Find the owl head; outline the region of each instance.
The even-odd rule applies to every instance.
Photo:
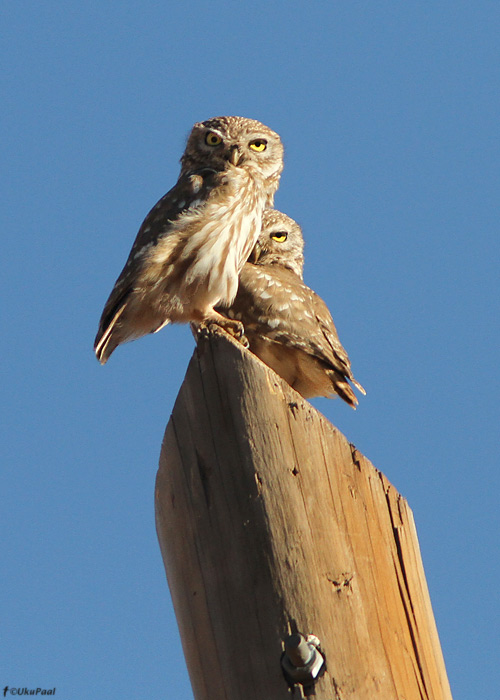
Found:
[[[188,138],[186,148],[181,160],[182,172],[186,173],[204,167],[209,167],[221,172],[231,166],[241,167],[260,174],[264,179],[270,193],[274,193],[278,186],[281,172],[283,168],[283,147],[279,135],[257,120],[240,117],[229,116],[227,117],[216,117],[194,125]]]
[[[303,272],[304,258],[303,254],[304,242],[301,227],[292,219],[280,211],[273,209],[265,209],[263,213],[261,233],[247,262],[264,266],[277,265],[290,269],[302,280]]]

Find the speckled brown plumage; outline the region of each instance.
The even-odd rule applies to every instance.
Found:
[[[348,356],[340,341],[331,315],[324,301],[302,281],[303,255],[303,238],[299,224],[277,210],[266,210],[263,216],[262,231],[250,258],[241,271],[237,296],[230,307],[218,308],[220,312],[243,323],[250,350],[282,377],[305,398],[340,395],[354,409],[358,402],[349,381],[363,393],[363,388],[353,377]]]
[[[170,322],[226,322],[213,308],[218,303],[230,304],[236,294],[239,271],[250,253],[260,232],[262,209],[272,204],[283,165],[283,149],[279,136],[258,121],[237,117],[218,117],[194,125],[181,160],[181,172],[177,183],[151,210],[141,227],[126,263],[103,310],[94,347],[98,359],[103,365],[119,344],[159,330]]]

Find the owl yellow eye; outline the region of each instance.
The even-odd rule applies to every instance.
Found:
[[[249,143],[249,147],[253,150],[257,152],[262,152],[266,150],[267,146],[267,141],[263,139],[257,139]]]
[[[215,146],[219,145],[222,141],[222,139],[219,135],[214,132],[212,132],[208,131],[205,137],[205,143],[210,146]]]
[[[271,238],[277,242],[282,243],[286,241],[288,237],[288,236],[287,232],[276,232],[271,234]]]

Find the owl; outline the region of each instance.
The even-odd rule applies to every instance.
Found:
[[[115,348],[122,343],[156,332],[169,323],[177,322],[218,323],[236,335],[242,332],[241,322],[223,317],[213,308],[217,304],[231,305],[237,290],[239,273],[259,237],[263,209],[272,205],[283,166],[283,147],[279,135],[256,120],[239,117],[218,117],[194,124],[181,159],[181,170],[177,183],[152,209],[140,228],[127,261],[104,307],[94,345],[96,356],[103,365]]]
[[[250,350],[306,398],[339,395],[354,409],[358,402],[349,381],[364,395],[364,388],[354,379],[347,353],[340,342],[330,312],[322,299],[303,282],[303,238],[300,226],[293,220],[277,210],[267,209],[263,214],[261,233],[247,262],[242,269],[237,295],[231,307],[216,307],[219,312],[243,323]]]

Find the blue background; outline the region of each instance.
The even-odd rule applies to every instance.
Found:
[[[414,511],[435,615],[455,700],[499,698],[499,579],[498,358],[499,4],[487,1],[418,3],[277,0],[273,2],[39,2],[18,0],[2,6],[2,73],[2,360],[5,398],[2,422],[2,636],[0,686],[54,687],[59,698],[192,698],[154,528],[153,489],[162,435],[194,346],[188,327],[174,327],[118,349],[105,369],[93,357],[92,345],[101,310],[147,211],[175,182],[187,132],[195,121],[227,113],[257,118],[279,132],[286,146],[286,166],[275,205],[302,223],[306,238],[306,281],[328,302],[356,374],[369,393],[355,413],[339,400],[313,402],[400,490]]]

